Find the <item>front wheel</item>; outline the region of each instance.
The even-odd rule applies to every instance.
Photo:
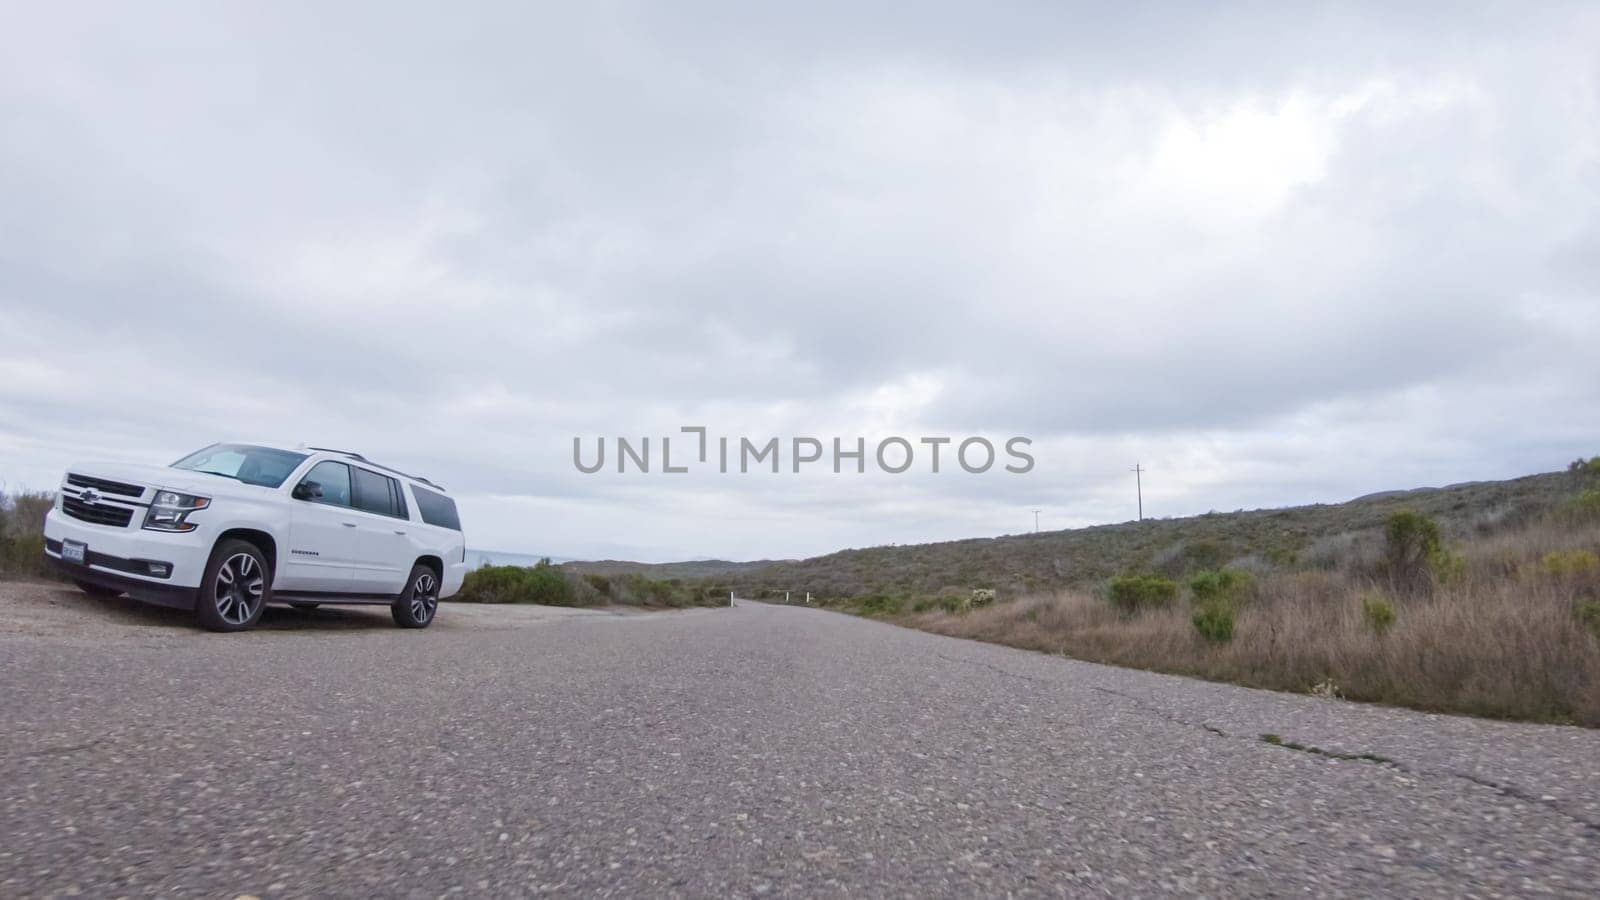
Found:
[[[395,623],[402,628],[425,628],[432,622],[437,608],[440,587],[438,576],[432,568],[419,564],[411,571],[406,588],[392,605],[391,610]]]
[[[196,610],[199,623],[208,630],[223,632],[236,632],[250,628],[259,620],[270,594],[270,572],[263,554],[252,544],[238,540],[228,540],[219,543],[213,552],[198,592]]]

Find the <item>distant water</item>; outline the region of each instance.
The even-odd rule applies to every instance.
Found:
[[[488,565],[496,565],[532,567],[545,557],[535,554],[527,554],[486,550],[474,550],[469,548],[466,553],[466,561],[472,570]],[[566,562],[567,558],[549,557],[553,563]]]

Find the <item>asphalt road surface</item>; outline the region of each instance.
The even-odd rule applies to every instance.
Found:
[[[262,630],[237,636],[197,633],[175,614],[44,586],[0,585],[0,895],[325,896],[329,895],[938,896],[1190,894],[1593,895],[1600,880],[1600,732],[1435,716],[1195,682],[934,636],[823,611],[744,604],[732,609],[630,615],[521,608],[442,607],[436,627],[418,633],[393,629],[386,611],[269,611]],[[1262,733],[1331,752],[1384,758],[1344,759],[1263,743]]]

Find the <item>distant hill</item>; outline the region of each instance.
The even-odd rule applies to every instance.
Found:
[[[721,560],[704,560],[654,564],[612,560],[593,561],[571,561],[564,564],[565,568],[584,574],[620,575],[637,574],[660,580],[671,579],[715,579],[746,574],[772,566],[796,562],[791,560],[781,562],[768,560],[745,562],[737,562]]]
[[[531,567],[546,557],[542,555],[489,550],[476,550],[468,548],[466,555],[466,560],[470,568],[475,569],[487,565],[497,565]],[[550,560],[555,563],[564,562],[562,558],[554,557]]]
[[[1489,532],[1539,516],[1572,491],[1573,483],[1566,473],[1550,473],[1497,482],[1481,482],[1371,494],[1344,503],[1208,514],[1185,518],[1157,519],[1069,530],[925,544],[851,549],[809,559],[739,563],[713,560],[653,565],[612,561],[567,563],[583,572],[643,574],[652,578],[708,579],[749,596],[782,591],[810,592],[819,597],[850,597],[875,593],[921,595],[993,587],[1012,594],[1095,584],[1118,573],[1154,571],[1176,576],[1225,564],[1262,569],[1291,564],[1329,564],[1358,544],[1375,545],[1385,519],[1398,509],[1413,509],[1436,518],[1448,537]]]

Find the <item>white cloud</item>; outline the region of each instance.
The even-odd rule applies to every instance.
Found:
[[[355,445],[459,489],[475,545],[567,555],[787,557],[847,546],[1026,530],[1038,505],[1048,528],[1131,517],[1131,463],[1149,465],[1148,508],[1159,515],[1339,498],[1382,488],[1520,474],[1597,451],[1600,314],[1600,74],[1594,60],[1600,20],[1583,6],[1431,16],[1380,6],[1301,11],[1177,8],[1100,19],[1053,5],[927,6],[915,20],[825,3],[755,14],[742,6],[530,8],[495,4],[462,11],[277,7],[257,13],[29,10],[0,42],[0,323],[10,340],[0,363],[0,478],[47,486],[75,456],[169,459],[220,436]],[[1030,435],[1039,464],[1030,476],[581,476],[570,463],[572,436],[660,436],[694,423],[734,436]]]

